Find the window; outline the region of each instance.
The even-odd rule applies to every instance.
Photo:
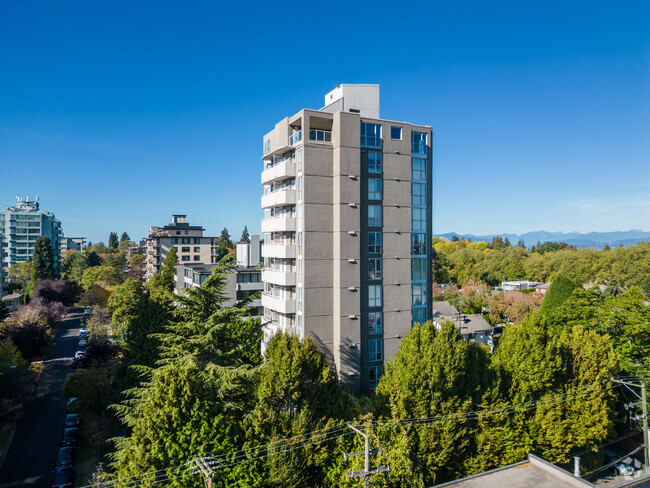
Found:
[[[180,235],[182,233],[180,231],[176,231],[176,235]]]
[[[426,288],[426,283],[412,283],[412,305],[414,306],[423,305],[427,305]]]
[[[411,258],[411,277],[412,281],[426,281],[427,273],[426,258]]]
[[[171,241],[172,244],[177,244],[178,242],[178,238],[172,238]]]
[[[422,183],[412,183],[411,186],[412,206],[419,207],[426,207],[426,184]]]
[[[361,122],[361,130],[360,143],[361,147],[372,148],[376,148],[380,149],[382,147],[381,132],[381,125],[378,124],[366,123]]]
[[[368,223],[369,227],[382,227],[382,209],[381,205],[368,205]]]
[[[369,280],[378,280],[382,278],[382,273],[381,269],[382,267],[382,262],[381,258],[369,258]]]
[[[377,174],[382,173],[382,153],[370,151],[367,153],[368,157],[368,173]]]
[[[381,361],[383,358],[383,339],[369,339],[368,341],[369,361]]]
[[[402,129],[401,127],[391,126],[391,139],[396,140],[402,140]]]
[[[383,369],[382,366],[371,366],[369,369],[369,390],[373,390],[377,387],[379,379],[381,378]]]
[[[370,232],[368,235],[368,243],[369,247],[368,252],[371,253],[382,253],[382,234],[379,232]]]
[[[190,243],[190,239],[188,238],[182,238],[182,244],[188,244]]]
[[[381,285],[368,285],[369,301],[369,307],[382,307],[382,289]]]
[[[297,179],[297,183],[296,187],[297,191],[297,200],[300,201],[302,200],[302,176],[299,176]]]
[[[263,151],[264,155],[268,154],[270,152],[271,148],[271,142],[270,138],[264,141]]]
[[[427,212],[425,208],[411,208],[412,216],[412,223],[411,227],[413,232],[421,232],[426,231],[426,214]]]
[[[193,241],[194,244],[200,244],[201,242],[200,238],[194,238]]]
[[[303,154],[303,150],[302,149],[298,149],[296,152],[296,156],[297,168],[298,173],[302,172],[302,162],[303,162],[302,158]]]
[[[189,254],[190,250],[190,247],[182,247],[181,252],[188,252]]]
[[[369,334],[381,334],[383,329],[382,324],[383,320],[382,319],[383,312],[369,312],[368,317],[368,330]]]
[[[411,154],[427,154],[427,134],[419,132],[412,132],[412,143]]]
[[[194,252],[196,253],[200,253],[200,247],[194,247]]]
[[[412,182],[426,182],[426,159],[413,157],[411,158],[412,170]]]
[[[426,308],[413,308],[412,311],[412,320],[413,324],[424,324],[426,321]]]
[[[412,234],[411,238],[412,244],[411,255],[418,256],[422,255],[426,255],[427,251],[427,245],[426,234]]]
[[[193,260],[196,261],[200,261],[200,255],[194,255]]]
[[[189,232],[188,231],[184,231],[184,233],[186,236]]]
[[[382,181],[383,180],[379,179],[372,178],[368,180],[368,200],[382,200]]]
[[[190,260],[190,256],[186,255],[183,255],[181,258],[182,261],[188,261]]]

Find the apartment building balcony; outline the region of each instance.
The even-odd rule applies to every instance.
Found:
[[[283,244],[266,244],[266,243],[262,245],[262,256],[265,257],[273,258],[296,259],[296,245],[291,243]]]
[[[293,205],[296,203],[296,193],[295,189],[291,188],[287,188],[273,192],[271,192],[266,194],[261,197],[261,204],[262,208],[269,208],[278,206]]]
[[[263,289],[263,283],[260,281],[256,282],[251,282],[237,283],[236,289],[239,291],[251,291],[249,290],[258,291],[262,291]]]
[[[289,138],[289,146],[293,146],[297,144],[302,141],[302,130],[301,130],[294,132]]]
[[[296,220],[294,216],[283,216],[267,219],[262,220],[261,229],[262,233],[277,232],[294,232],[296,229]]]
[[[266,283],[270,283],[278,285],[287,286],[295,286],[296,282],[296,275],[294,269],[288,270],[276,270],[267,268],[262,271],[262,281]]]
[[[328,130],[310,129],[309,134],[309,142],[323,142],[332,143],[332,131]]]
[[[269,167],[261,172],[261,184],[269,184],[275,181],[290,178],[296,176],[296,167],[295,162],[290,158]]]
[[[294,298],[288,299],[271,296],[270,294],[264,293],[261,298],[261,302],[262,306],[270,309],[284,314],[296,312],[296,302]]]

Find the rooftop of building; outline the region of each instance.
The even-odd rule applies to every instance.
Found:
[[[583,479],[575,477],[570,473],[530,453],[527,460],[461,479],[438,485],[432,488],[501,488],[505,487],[514,488],[571,488],[594,487],[597,486]]]
[[[433,301],[432,304],[432,309],[435,313],[436,311],[440,313],[440,315],[447,316],[453,316],[459,313],[457,309],[447,301]]]

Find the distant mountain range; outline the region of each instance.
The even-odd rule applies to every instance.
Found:
[[[549,232],[544,230],[529,232],[521,235],[504,233],[504,234],[477,235],[467,234],[447,233],[437,235],[450,240],[454,235],[466,239],[470,239],[474,242],[479,241],[491,241],[493,237],[500,236],[504,239],[507,237],[512,244],[516,245],[520,239],[523,239],[527,248],[539,243],[550,242],[564,242],[580,248],[585,248],[592,247],[601,249],[606,245],[613,247],[621,245],[626,246],[633,245],[645,241],[650,241],[650,232],[637,230],[610,232],[593,232],[584,234],[577,232],[564,233],[562,232]]]

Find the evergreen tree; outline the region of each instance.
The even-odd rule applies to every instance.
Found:
[[[245,226],[242,232],[241,239],[240,237],[240,242],[250,242],[250,236],[248,231],[247,226]]]
[[[46,279],[50,279],[52,280],[56,278],[55,274],[54,265],[53,251],[51,246],[51,242],[48,236],[43,236],[36,239],[34,246],[34,252],[32,262],[32,283],[35,284],[41,280]]]
[[[127,232],[123,232],[120,239],[120,242],[126,242],[130,241],[130,238]]]
[[[545,296],[540,309],[540,313],[550,318],[554,312],[571,296],[574,290],[581,288],[580,284],[573,281],[561,274],[557,274],[553,279],[548,291]]]
[[[218,246],[223,246],[228,249],[230,249],[234,246],[230,238],[227,228],[224,227],[219,238],[218,237],[216,242]]]
[[[87,252],[87,267],[92,267],[99,266],[102,264],[102,260],[100,256],[93,250],[89,252]]]
[[[118,248],[118,239],[117,234],[116,232],[112,232],[109,234],[108,245],[109,252],[117,252]]]

